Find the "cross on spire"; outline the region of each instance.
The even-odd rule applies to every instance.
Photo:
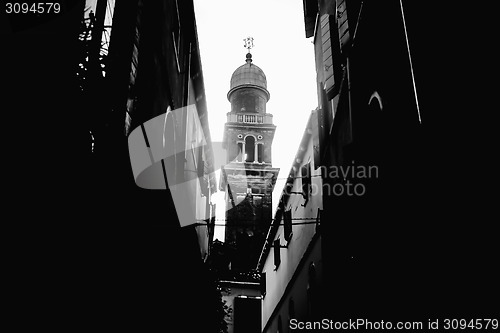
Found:
[[[250,53],[250,51],[253,47],[254,46],[253,41],[254,40],[253,37],[248,37],[244,39],[244,47],[247,48],[249,53]]]

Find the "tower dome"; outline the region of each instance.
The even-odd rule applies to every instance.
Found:
[[[267,89],[267,82],[266,77],[262,69],[256,65],[252,63],[252,55],[249,53],[247,53],[246,58],[246,63],[235,70],[232,75],[230,82],[230,89],[227,96],[230,101],[231,99],[231,95],[237,90],[244,88],[254,88],[262,91],[266,95],[266,99],[269,101],[270,95]]]

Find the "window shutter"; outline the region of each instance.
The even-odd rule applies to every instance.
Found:
[[[311,119],[312,128],[313,136],[312,134],[313,142],[313,148],[314,164],[317,166],[321,165],[321,150],[320,143],[321,145],[322,134],[320,131],[321,126],[318,117],[319,109],[317,109],[312,111],[312,121]]]
[[[333,89],[335,81],[334,80],[333,53],[332,55],[332,42],[330,24],[330,14],[323,14],[320,19],[323,56],[324,85],[326,91],[328,92]]]
[[[265,296],[266,294],[266,272],[262,272],[260,276],[260,292],[262,296]]]
[[[306,203],[309,199],[309,197],[311,190],[311,176],[310,163],[307,163],[307,164],[301,167],[302,190],[302,192],[303,196],[306,201]]]
[[[289,210],[284,212],[284,236],[286,241],[290,241],[292,234],[292,219],[291,210]]]
[[[273,242],[274,252],[274,261],[275,269],[276,271],[281,262],[280,253],[280,240],[279,238]]]
[[[339,34],[340,44],[341,50],[344,51],[350,41],[350,35],[348,27],[348,20],[346,8],[345,0],[339,0],[341,1],[337,1],[337,21]]]

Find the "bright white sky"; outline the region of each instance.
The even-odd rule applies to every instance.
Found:
[[[303,135],[310,112],[317,107],[316,77],[312,39],[305,39],[305,33],[302,0],[194,0],[197,27],[209,117],[209,122],[212,141],[222,141],[226,114],[230,109],[230,104],[227,99],[231,76],[235,69],[244,64],[247,51],[244,47],[243,39],[249,36],[254,37],[254,47],[251,52],[253,63],[261,68],[266,75],[268,88],[271,97],[267,105],[267,112],[273,114],[273,122],[277,126],[272,151],[273,167],[281,168],[273,196],[273,212],[275,211],[283,186]],[[224,219],[224,192],[216,194],[214,201],[218,204],[216,219]],[[223,227],[215,230],[215,237],[224,242]]]

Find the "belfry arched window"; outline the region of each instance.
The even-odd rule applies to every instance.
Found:
[[[245,138],[245,162],[254,162],[255,160],[256,151],[255,138],[252,136],[250,135]]]

